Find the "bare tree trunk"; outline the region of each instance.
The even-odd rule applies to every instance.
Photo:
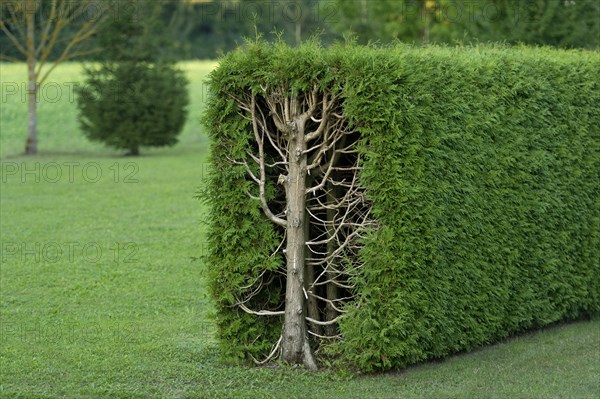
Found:
[[[127,156],[136,156],[140,155],[139,146],[132,146],[129,150],[128,154],[127,152],[126,155]]]
[[[334,282],[337,276],[332,269],[327,272],[327,278],[330,282],[326,286],[326,293],[327,299],[331,302],[327,302],[325,313],[326,321],[334,320],[337,316],[337,312],[331,303],[338,299],[338,287]],[[336,209],[327,208],[327,222],[331,222],[331,224],[328,228],[328,234],[327,253],[330,257],[337,248],[337,242],[333,239],[332,239],[335,234],[335,227],[334,222],[336,215]],[[327,203],[331,205],[335,205],[337,198],[336,188],[334,184],[329,183],[327,193]],[[326,326],[326,333],[328,336],[332,336],[336,334],[336,324],[331,324]],[[336,262],[332,259],[331,264],[327,267],[336,266]]]
[[[300,20],[296,21],[295,30],[296,45],[299,46],[301,45],[301,32],[302,24]]]
[[[295,31],[295,35],[296,45],[299,46],[301,45],[301,39],[302,23],[304,18],[303,14],[302,5],[300,0],[296,0],[295,4],[296,6],[296,12]]]
[[[290,131],[289,150],[289,170],[285,186],[287,205],[287,245],[286,249],[287,263],[286,301],[282,345],[282,359],[290,364],[303,364],[310,369],[318,369],[309,344],[306,328],[306,295],[304,289],[306,235],[305,237],[306,187],[307,166],[306,145],[304,135],[304,121],[297,116]]]
[[[422,18],[423,22],[423,26],[421,34],[422,38],[422,42],[426,44],[429,43],[430,34],[431,16],[430,11],[434,12],[428,8],[428,1],[424,0],[421,5],[421,11],[424,17]]]
[[[361,21],[363,25],[366,25],[368,22],[368,7],[367,0],[361,0]]]
[[[29,0],[26,5],[27,9],[26,13],[27,35],[27,56],[28,78],[28,132],[25,150],[25,155],[33,155],[37,153],[37,146],[38,142],[37,133],[37,78],[35,70],[36,63],[34,13],[33,1]]]
[[[308,308],[307,311],[309,317],[314,320],[320,321],[321,317],[320,316],[317,298],[311,295],[309,295],[307,303]],[[312,265],[307,265],[306,271],[305,288],[307,292],[314,283],[315,279],[314,266]],[[322,336],[323,334],[321,325],[315,323],[311,323],[311,331]]]
[[[307,312],[309,317],[314,320],[320,321],[320,316],[317,298],[313,295],[309,295],[307,302],[308,307]],[[315,269],[312,262],[308,262],[306,266],[305,288],[308,292],[314,284],[315,274]],[[305,216],[305,240],[310,240],[310,229],[309,216],[306,211]],[[311,331],[322,336],[322,326],[315,323],[311,323]],[[313,254],[307,245],[306,250],[309,252],[307,258],[313,258]],[[306,184],[309,188],[312,183],[312,179],[308,176]],[[311,289],[317,289],[315,287]]]

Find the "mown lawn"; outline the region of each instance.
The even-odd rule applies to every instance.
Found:
[[[203,182],[208,143],[198,121],[204,97],[203,79],[215,63],[195,62],[182,64],[191,79],[192,102],[189,121],[178,145],[172,148],[146,150],[140,158],[124,158],[119,152],[86,141],[77,128],[75,103],[68,89],[81,80],[80,64],[66,64],[57,69],[40,104],[39,122],[41,155],[34,158],[21,157],[25,136],[25,105],[21,98],[25,66],[0,64],[2,91],[0,115],[2,178],[0,196],[1,279],[0,284],[0,397],[13,398],[206,398],[592,398],[600,396],[600,319],[571,323],[528,334],[485,349],[393,373],[356,377],[330,372],[311,373],[299,370],[234,367],[220,364],[209,315],[212,309],[201,262],[193,259],[203,252],[203,205],[192,197]]]

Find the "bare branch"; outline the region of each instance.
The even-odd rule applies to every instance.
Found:
[[[342,335],[341,334],[337,334],[332,336],[327,336],[318,334],[313,332],[309,330],[307,330],[309,334],[321,339],[342,339]]]
[[[328,284],[334,284],[339,287],[350,290],[355,288],[357,286],[354,284],[343,284],[333,279],[330,279],[319,283],[315,282],[314,285],[315,286],[320,286]]]
[[[66,0],[60,3],[61,10],[57,12],[60,15],[55,15],[56,20],[53,26],[51,35],[44,37],[44,43],[41,42],[36,52],[41,53],[37,68],[36,75],[40,75],[43,67],[57,42],[59,36],[64,27],[68,25],[75,16],[82,12],[87,5],[85,2],[80,3],[73,13],[69,12],[66,7],[68,7]],[[39,80],[40,84],[44,82],[52,71],[61,63],[77,56],[95,52],[95,50],[76,53],[72,51],[76,46],[96,33],[101,25],[107,17],[104,12],[102,16],[96,19],[91,19],[85,22],[75,34],[69,39],[68,43],[58,58]]]
[[[251,104],[251,110],[253,130],[259,149],[260,176],[259,181],[259,195],[263,211],[268,218],[274,223],[283,227],[287,227],[287,221],[274,215],[268,206],[265,195],[265,187],[266,177],[264,159],[265,158],[263,141],[259,132],[256,116],[256,99],[255,95],[252,95]]]
[[[27,57],[28,52],[25,48],[19,41],[7,28],[4,22],[5,21],[0,20],[0,27],[20,53]]]
[[[259,111],[261,115],[261,119],[259,122],[263,131],[267,132],[267,137],[270,143],[275,149],[278,153],[284,163],[287,164],[287,158],[281,150],[279,145],[277,145],[273,142],[272,135],[268,130],[267,128],[267,124],[265,116],[261,109],[259,107]]]
[[[329,112],[335,103],[335,95],[330,99],[328,98],[328,94],[324,92],[322,103],[322,115],[320,124],[316,130],[310,133],[305,136],[305,142],[309,142],[317,138],[322,135],[329,120]],[[312,113],[309,115],[312,116]]]
[[[276,127],[280,132],[285,133],[288,131],[288,125],[280,118],[279,113],[277,109],[278,103],[274,101],[267,96],[266,99],[266,103],[269,108],[273,122],[274,122]],[[290,107],[288,103],[287,98],[284,101],[284,105],[286,109]],[[289,115],[289,111],[284,111],[284,118]],[[283,96],[283,92],[281,95]]]
[[[307,111],[303,113],[300,117],[304,122],[311,118],[313,115],[317,107],[318,88],[319,87],[315,84],[310,94],[310,98],[308,100],[309,107]]]
[[[308,291],[308,294],[316,298],[326,302],[330,304],[337,312],[342,313],[346,313],[348,312],[335,306],[335,301],[331,300],[328,299],[315,294],[311,291]],[[341,300],[337,300],[338,302]]]
[[[23,60],[18,58],[2,54],[0,54],[0,60],[4,60],[12,62],[23,62]]]
[[[253,282],[246,286],[239,287],[240,290],[244,290],[249,288],[251,287],[265,274],[267,270],[265,268],[260,275],[253,280]]]
[[[245,168],[250,177],[258,184],[260,184],[260,181],[254,174],[251,170],[246,161],[237,161],[228,157],[227,158],[229,161],[230,162],[237,165],[243,165]]]
[[[69,43],[63,51],[59,57],[53,64],[45,73],[39,81],[40,84],[44,82],[52,71],[61,63],[82,54],[88,54],[96,52],[96,50],[90,50],[86,52],[70,53],[71,50],[74,46],[83,41],[95,33],[98,27],[99,26],[95,26],[95,27],[80,35],[76,35]],[[37,74],[40,74],[43,67],[51,50],[50,46],[45,56],[43,55],[38,64]]]
[[[47,19],[41,35],[40,40],[38,46],[36,50],[36,57],[39,56],[40,51],[46,46],[46,41],[48,40],[50,29],[51,31],[52,24],[56,19],[56,14],[57,0],[52,0],[50,15]]]
[[[255,311],[248,308],[242,303],[238,303],[239,307],[246,313],[260,316],[277,316],[284,315],[286,311],[269,311],[265,310]]]
[[[331,325],[336,324],[343,315],[341,315],[329,321],[318,321],[313,319],[309,317],[305,317],[306,320],[312,323],[319,325],[323,325],[323,326],[327,325]]]
[[[23,19],[19,20],[13,4],[9,3],[7,5],[8,11],[9,9],[11,27],[16,29],[18,33],[18,34],[23,41],[24,43],[26,40],[26,35],[25,31],[22,26],[23,20]],[[34,12],[37,12],[37,5],[38,7],[37,3]]]
[[[277,351],[281,343],[283,336],[282,338],[281,334],[273,349],[269,355],[264,360],[260,361],[256,360],[252,355],[250,355],[252,358],[255,364],[260,365],[262,365],[270,361],[273,357]]]

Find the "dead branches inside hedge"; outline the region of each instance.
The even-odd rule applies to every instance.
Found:
[[[285,316],[282,335],[270,357],[279,348],[284,359],[291,363],[303,363],[311,368],[316,367],[308,341],[309,334],[316,340],[338,338],[337,323],[344,313],[344,305],[353,298],[353,286],[348,279],[360,266],[359,255],[361,234],[374,225],[364,187],[360,185],[360,156],[356,145],[359,133],[350,128],[343,111],[339,93],[320,89],[315,85],[306,93],[294,93],[285,86],[275,87],[263,86],[261,93],[230,94],[239,108],[239,113],[251,123],[253,139],[253,146],[242,159],[228,159],[233,164],[243,166],[249,180],[255,184],[255,188],[247,194],[258,203],[264,214],[280,231],[286,242],[278,248],[285,257],[286,295],[281,300],[280,310],[249,309],[246,304],[251,296],[264,287],[262,275],[255,280],[260,286],[246,288],[236,303],[244,312],[259,316]],[[266,194],[275,190],[277,201]]]

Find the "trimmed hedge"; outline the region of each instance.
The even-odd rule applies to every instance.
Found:
[[[368,235],[361,256],[366,263],[355,278],[355,298],[339,325],[343,340],[326,346],[329,352],[365,371],[395,368],[487,344],[524,330],[600,312],[600,53],[594,52],[495,47],[454,48],[401,46],[379,49],[348,45],[324,49],[311,42],[295,50],[279,44],[252,43],[226,56],[210,77],[211,97],[205,120],[212,142],[213,173],[204,196],[211,206],[207,263],[212,293],[218,308],[216,316],[222,348],[230,357],[265,356],[280,334],[281,318],[251,316],[234,307],[234,295],[266,269],[271,274],[285,262],[280,255],[271,256],[282,235],[263,215],[259,205],[245,194],[251,184],[242,166],[230,164],[227,159],[244,157],[245,150],[254,144],[250,122],[242,117],[229,94],[260,89],[261,85],[284,83],[296,90],[306,90],[316,81],[323,87],[339,87],[344,92],[343,109],[351,124],[360,132],[359,147],[363,157],[361,181],[367,188],[379,228]],[[285,287],[277,278],[247,305],[263,309],[280,304]]]

